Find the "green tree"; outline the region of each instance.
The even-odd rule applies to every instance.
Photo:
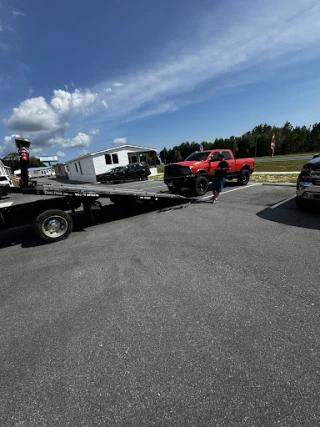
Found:
[[[14,171],[20,169],[20,158],[18,153],[16,152],[12,152],[3,157],[2,161],[3,161],[4,165],[9,166],[13,172]],[[33,156],[29,156],[29,163],[28,167],[31,168],[45,166],[39,159]]]
[[[181,153],[177,148],[174,152],[174,157],[173,161],[175,162],[179,162],[183,160]]]
[[[3,157],[2,162],[3,160],[4,165],[8,166],[10,167],[12,171],[19,169],[20,169],[20,158],[18,153],[16,152],[12,152]]]

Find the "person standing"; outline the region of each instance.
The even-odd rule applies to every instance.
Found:
[[[227,175],[227,173],[230,169],[230,166],[228,162],[224,160],[224,157],[222,153],[218,153],[218,159],[219,163],[216,169],[215,170],[215,174],[213,180],[213,196],[211,199],[212,202],[216,202],[220,193],[222,190],[225,184],[225,180]]]

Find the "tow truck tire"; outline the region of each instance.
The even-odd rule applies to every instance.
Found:
[[[209,183],[206,177],[202,176],[198,176],[200,177],[196,177],[194,184],[194,191],[197,196],[201,196],[205,194],[206,193],[208,189]]]
[[[241,170],[238,176],[238,184],[241,185],[247,185],[250,179],[250,174],[248,170],[246,169],[242,170]]]
[[[67,238],[71,233],[73,229],[73,221],[70,215],[65,212],[61,210],[55,209],[51,209],[53,210],[48,210],[41,213],[37,216],[34,222],[34,226],[36,234],[44,241],[49,243],[59,241]]]

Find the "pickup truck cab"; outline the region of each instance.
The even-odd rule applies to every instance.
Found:
[[[208,150],[194,153],[189,156],[182,162],[175,163],[165,166],[164,173],[164,181],[170,191],[174,193],[179,193],[182,187],[186,187],[192,189],[197,196],[207,193],[209,183],[214,176],[217,167],[219,163],[217,154],[222,153],[225,160],[229,163],[230,169],[227,175],[226,179],[230,180],[237,179],[240,185],[246,185],[249,181],[250,175],[254,170],[254,158],[235,159],[232,151],[228,149],[216,149],[214,150]]]

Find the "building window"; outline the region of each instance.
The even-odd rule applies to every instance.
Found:
[[[78,173],[78,168],[76,162],[75,164],[75,168],[77,173]]]
[[[114,164],[118,164],[119,163],[118,156],[117,154],[112,154],[112,161]]]
[[[81,174],[82,176],[83,174],[82,167],[80,161],[79,162],[79,166]]]
[[[106,154],[105,156],[105,160],[106,164],[112,164],[112,160],[110,154]]]

